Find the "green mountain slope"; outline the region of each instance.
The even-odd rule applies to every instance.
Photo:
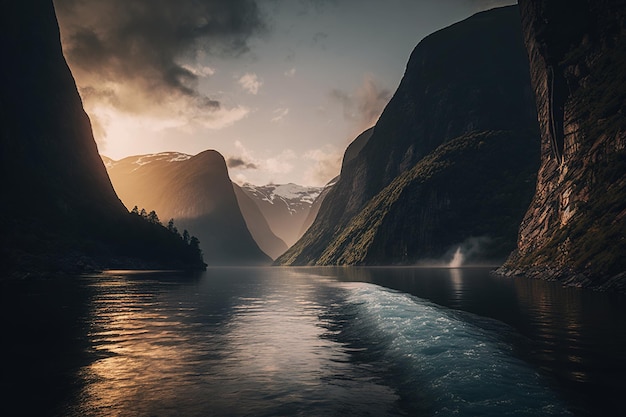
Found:
[[[518,11],[517,7],[507,7],[480,13],[424,39],[413,51],[402,82],[374,128],[368,141],[356,155],[344,159],[340,179],[325,198],[315,221],[301,240],[276,261],[281,264],[391,264],[445,257],[453,246],[462,244],[469,238],[484,237],[492,242],[492,248],[486,248],[482,260],[501,259],[513,248],[520,217],[532,197],[532,176],[538,164],[538,129]],[[479,210],[480,216],[463,223],[469,208],[462,201],[467,194],[483,198],[486,206]],[[430,171],[435,168],[444,170],[420,187],[421,170]],[[491,199],[490,192],[513,194],[509,204]],[[510,223],[497,230],[481,226],[481,222],[499,224],[505,217]],[[486,154],[475,151],[475,138],[482,136]],[[447,154],[443,145],[454,142],[457,151]],[[483,166],[493,166],[493,173],[483,172]],[[510,172],[503,173],[509,165]]]

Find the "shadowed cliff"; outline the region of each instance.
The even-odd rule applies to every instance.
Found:
[[[425,38],[413,51],[401,84],[375,126],[368,141],[357,154],[345,159],[339,181],[330,191],[323,202],[316,220],[302,239],[276,262],[283,264],[405,264],[427,259],[441,259],[473,237],[490,243],[474,261],[503,260],[515,245],[516,229],[531,198],[539,158],[537,122],[517,7],[507,7],[480,13]]]
[[[144,221],[128,213],[115,194],[96,148],[89,119],[84,111],[74,80],[62,54],[59,31],[52,1],[21,1],[4,4],[0,20],[0,42],[3,58],[0,68],[0,174],[4,188],[3,204],[0,208],[0,225],[2,229],[2,259],[11,271],[78,271],[88,268],[111,267],[203,267],[202,263],[181,241],[161,227]]]
[[[239,185],[233,183],[233,186],[237,200],[239,206],[252,236],[259,246],[261,250],[274,260],[288,249],[288,247],[285,242],[274,234],[269,225],[267,220],[253,199],[245,193]]]
[[[588,0],[561,1],[520,0],[520,6],[541,130],[541,164],[534,199],[520,227],[518,249],[500,271],[506,274],[520,274],[547,279],[557,279],[571,285],[626,291],[626,140],[626,0]]]

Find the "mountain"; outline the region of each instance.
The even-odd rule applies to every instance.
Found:
[[[314,200],[311,206],[308,214],[301,226],[299,233],[299,236],[303,236],[313,223],[317,216],[319,212],[322,203],[332,188],[338,180],[338,176],[327,183],[322,189],[318,196]]]
[[[517,227],[532,196],[539,159],[539,137],[536,112],[529,79],[528,60],[524,46],[517,6],[511,6],[480,13],[431,35],[420,42],[412,53],[400,85],[360,150],[346,155],[338,182],[328,193],[313,224],[299,241],[277,260],[277,264],[412,264],[426,259],[447,261],[457,249],[464,251],[468,262],[502,261],[515,246]]]
[[[134,201],[145,201],[148,196],[147,190],[162,186],[158,184],[150,184],[147,188],[135,182],[140,181],[147,185],[154,176],[152,172],[141,168],[151,163],[151,169],[170,171],[170,165],[189,160],[193,157],[187,154],[176,152],[164,152],[162,153],[129,157],[119,161],[115,161],[105,156],[101,156],[116,188],[120,190],[123,201],[129,201],[126,207],[131,208],[135,205],[142,206]],[[239,208],[250,233],[261,250],[270,257],[274,259],[287,250],[287,245],[272,232],[266,220],[257,205],[238,185],[233,184],[235,194]],[[159,205],[161,210],[165,209],[166,216],[157,210],[159,215],[169,218],[174,217],[177,224],[181,221],[177,216],[169,216],[175,209],[164,205],[163,201],[150,203]],[[198,181],[199,188],[194,191],[198,196],[207,192],[202,183]],[[195,202],[189,201],[192,206]]]
[[[319,212],[322,203],[332,188],[339,181],[339,175],[327,183],[314,201],[306,218],[301,227],[299,235],[303,236],[313,223]],[[363,132],[349,144],[344,154],[342,162],[342,166],[346,164],[357,156],[371,137],[373,133],[373,127]]]
[[[307,187],[294,184],[273,184],[258,186],[247,183],[241,186],[242,191],[255,202],[267,220],[272,231],[289,246],[296,242],[301,236],[301,230],[308,216],[315,201],[325,187]]]
[[[117,197],[98,154],[89,119],[84,110],[73,78],[62,53],[59,31],[52,0],[12,2],[4,4],[0,18],[1,44],[4,64],[0,66],[0,176],[3,186],[3,203],[0,207],[0,226],[2,230],[0,256],[5,268],[18,274],[30,272],[79,271],[91,268],[122,267],[178,267],[203,268],[203,262],[187,244],[164,228],[129,214]]]
[[[626,291],[626,155],[626,2],[622,0],[545,0],[519,0],[541,130],[541,162],[535,196],[520,227],[517,249],[499,272],[510,275],[522,275],[559,280],[570,285]]]
[[[272,231],[266,219],[257,205],[252,198],[247,195],[237,184],[233,183],[235,193],[238,203],[247,226],[256,242],[263,251],[274,260],[289,248],[284,241],[276,236]]]
[[[372,136],[374,132],[374,127],[371,127],[360,134],[351,142],[344,153],[342,162],[342,166],[347,165],[351,161],[357,157],[361,151],[369,141]]]
[[[212,149],[193,156],[172,152],[128,157],[116,162],[104,157],[110,177],[120,198],[128,208],[137,207],[155,211],[163,220],[174,219],[176,227],[180,230],[186,229],[199,238],[206,262],[212,265],[222,265],[267,264],[272,261],[259,247],[252,237],[240,210],[232,183],[229,178],[225,161],[222,155]]]

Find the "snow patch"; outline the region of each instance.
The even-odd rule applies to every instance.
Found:
[[[260,200],[273,204],[279,201],[287,205],[290,212],[294,213],[299,210],[296,206],[306,205],[311,206],[315,200],[323,191],[324,187],[306,187],[291,183],[287,184],[270,184],[262,186],[258,186],[248,183],[241,185],[249,194],[253,195]]]
[[[154,154],[144,155],[140,157],[132,163],[140,166],[148,164],[156,161],[177,162],[184,161],[189,159],[193,156],[185,154],[176,152],[163,152]]]

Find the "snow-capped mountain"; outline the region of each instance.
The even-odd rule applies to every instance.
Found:
[[[273,258],[277,257],[300,238],[315,217],[321,200],[316,201],[327,187],[310,187],[293,184],[271,184],[260,186],[247,183],[241,186],[234,186],[239,206],[248,228],[263,251]],[[102,158],[113,183],[123,201],[127,204],[132,195],[144,195],[148,190],[138,188],[128,192],[124,191],[139,177],[144,181],[153,180],[155,173],[170,172],[171,167],[193,159],[192,155],[176,152],[163,152],[153,154],[132,156],[116,161],[104,156]],[[190,213],[196,211],[193,202],[189,201],[185,208]],[[249,200],[253,201],[255,205],[249,205]],[[184,171],[191,175],[189,168]],[[177,213],[175,217],[181,217],[181,213]],[[162,215],[169,214],[168,209]],[[196,191],[202,194],[202,189]]]
[[[292,183],[286,184],[270,184],[261,186],[245,183],[240,187],[257,205],[267,220],[273,232],[290,246],[294,244],[302,235],[302,229],[311,211],[313,204],[323,191],[325,187],[310,187],[297,185]]]
[[[166,152],[148,155],[132,156],[116,161],[103,157],[111,181],[119,197],[129,210],[134,206],[148,210],[155,210],[163,223],[173,217],[179,230],[187,229],[190,233],[198,237],[207,263],[212,264],[265,264],[270,262],[270,258],[260,246],[241,210],[231,182],[229,178],[224,158],[217,151],[209,150],[193,156],[175,152]],[[287,246],[273,235],[278,245],[282,243],[285,250]],[[266,232],[271,235],[270,227],[266,225]],[[263,221],[263,215],[259,212],[257,217]]]
[[[187,154],[176,152],[163,152],[159,153],[133,156],[131,156],[117,161],[105,156],[101,156],[102,159],[107,169],[117,166],[122,165],[136,169],[141,166],[153,163],[164,163],[185,161],[190,159],[193,157]]]

